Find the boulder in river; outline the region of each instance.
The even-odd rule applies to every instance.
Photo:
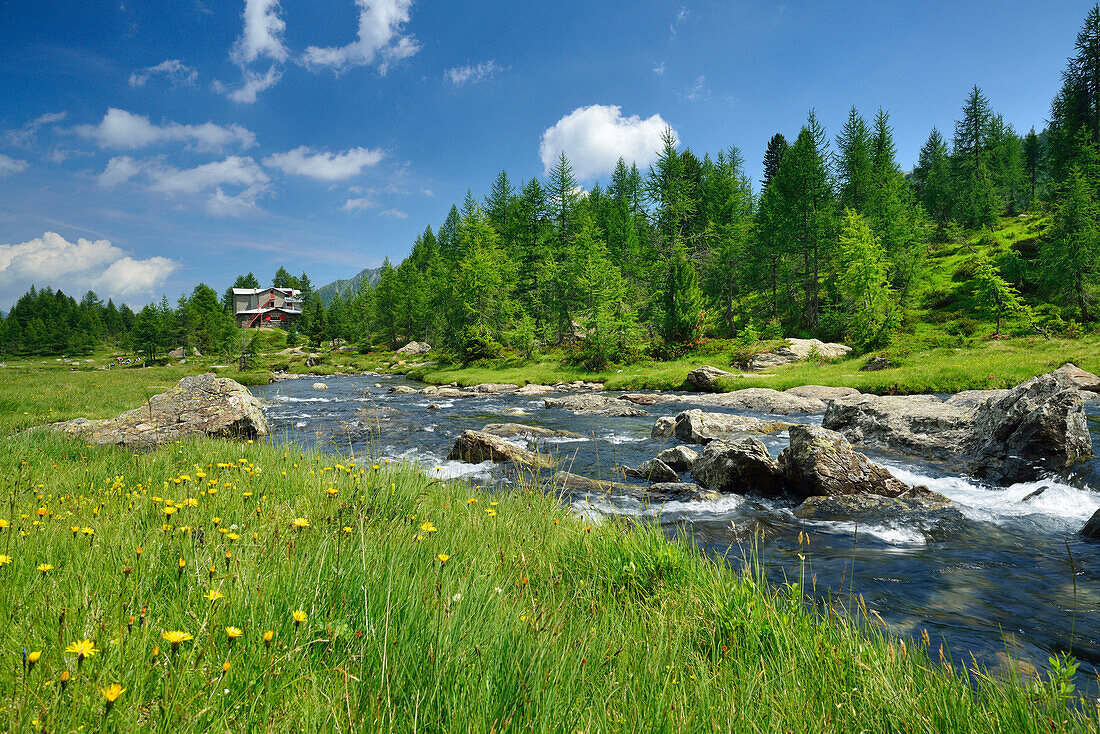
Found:
[[[704,392],[719,392],[720,390],[716,382],[719,378],[734,377],[730,372],[707,365],[692,370],[687,376],[686,380],[693,390]]]
[[[1084,370],[1071,363],[1067,363],[1051,373],[1063,387],[1071,387],[1090,392],[1100,392],[1100,377]]]
[[[752,438],[744,438],[740,442],[732,443],[716,441],[709,444],[692,466],[691,473],[705,487],[724,493],[776,495],[783,487],[777,462],[772,458],[763,444]]]
[[[597,480],[564,471],[557,471],[547,483],[553,490],[565,490],[579,492],[593,492],[608,493],[621,486],[613,482]]]
[[[790,445],[780,453],[778,464],[783,477],[786,491],[794,497],[804,499],[810,497],[861,494],[870,494],[887,497],[897,497],[910,488],[895,478],[887,469],[870,461],[867,457],[853,450],[848,441],[839,433],[814,426],[794,425],[789,429]]]
[[[664,502],[669,501],[712,501],[720,498],[720,494],[713,490],[704,488],[697,484],[682,482],[673,482],[671,483],[655,483],[650,485],[646,491],[645,496],[647,500]]]
[[[88,442],[96,444],[114,444],[136,449],[145,449],[189,436],[202,435],[225,438],[252,438],[268,434],[268,425],[259,400],[243,386],[232,380],[209,373],[184,378],[168,391],[152,397],[147,404],[110,419],[95,420],[79,419],[52,424],[49,428],[77,436]]]
[[[774,415],[806,414],[825,413],[826,403],[820,399],[800,396],[789,392],[783,392],[769,388],[745,388],[731,392],[696,396],[689,398],[691,402],[707,405]]]
[[[312,390],[321,391],[328,390],[327,384],[320,382],[315,382],[311,387]]]
[[[860,395],[836,400],[829,405],[823,420],[823,428],[840,432],[851,443],[898,451],[922,457],[945,460],[958,455],[968,437],[973,419],[973,410],[955,405],[948,405],[933,395],[897,396]]]
[[[1081,534],[1088,538],[1100,540],[1100,509],[1098,509],[1082,529]]]
[[[809,497],[795,509],[795,515],[801,519],[857,521],[861,523],[882,522],[884,518],[896,519],[919,514],[946,512],[957,518],[963,517],[948,499],[922,487],[909,488],[894,498],[867,494]]]
[[[680,472],[689,470],[694,462],[700,456],[697,452],[686,446],[676,446],[664,450],[657,454],[656,458],[662,461],[676,471]]]
[[[466,430],[459,436],[447,458],[472,463],[480,463],[485,461],[502,462],[510,462],[525,466],[539,468],[551,467],[555,463],[552,457],[538,454],[513,444],[500,437],[480,431]]]
[[[662,460],[655,458],[644,462],[636,468],[626,467],[622,468],[623,473],[627,476],[638,478],[657,483],[678,482],[679,474]]]
[[[826,404],[838,399],[855,396],[860,394],[858,390],[849,387],[810,385],[803,385],[790,388],[784,391],[787,394],[809,399],[821,401]]]
[[[984,403],[976,413],[962,457],[967,473],[1003,484],[1037,479],[1046,471],[1064,469],[1092,456],[1092,444],[1082,406],[1090,397],[1062,379],[1061,375],[1051,373],[1025,381],[1000,398]]]
[[[957,393],[949,397],[945,400],[945,404],[969,409],[976,409],[982,406],[990,400],[1002,397],[1009,392],[1007,389],[983,389],[981,390],[968,390]]]
[[[619,399],[603,395],[571,395],[562,397],[544,398],[544,406],[549,409],[557,409],[570,410],[576,415],[592,415],[616,417],[639,417],[651,415],[646,411],[633,406],[627,402]]]
[[[751,416],[705,412],[699,409],[693,409],[679,413],[675,418],[673,433],[679,440],[689,443],[704,444],[717,439],[728,438],[737,434],[748,433],[767,434],[785,430],[790,424],[779,421],[768,421]]]
[[[542,427],[515,423],[492,423],[484,426],[480,431],[493,435],[505,438],[515,438],[519,437],[528,438],[578,437],[580,435],[572,432],[555,430]]]
[[[675,418],[670,416],[662,416],[657,419],[651,432],[651,437],[656,438],[668,437],[674,434]]]
[[[389,388],[387,392],[390,394],[416,394],[420,392],[418,389],[405,385],[397,385]],[[432,394],[438,394],[437,392]]]

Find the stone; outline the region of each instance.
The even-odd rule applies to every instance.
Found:
[[[881,355],[878,355],[867,361],[859,370],[867,372],[875,371],[879,371],[894,367],[894,365],[885,357]]]
[[[983,405],[990,400],[1002,397],[1009,392],[1007,389],[989,389],[987,390],[968,390],[957,393],[947,398],[944,402],[945,404],[969,409],[976,409]]]
[[[655,458],[663,462],[677,472],[681,472],[689,470],[694,462],[699,458],[699,453],[686,446],[676,446],[664,450],[657,454]]]
[[[1098,509],[1092,516],[1080,532],[1085,537],[1093,539],[1100,540],[1100,509]]]
[[[186,356],[186,352],[185,348],[181,346],[168,352],[168,357],[174,359],[181,359]]]
[[[677,482],[680,474],[659,459],[654,458],[644,462],[636,468],[626,467],[621,467],[624,475],[637,478],[644,479],[651,482]]]
[[[1067,363],[1051,373],[1063,387],[1071,387],[1090,392],[1100,392],[1100,377],[1084,370],[1071,363]]]
[[[457,439],[447,458],[472,463],[480,463],[485,461],[502,462],[510,462],[530,467],[541,468],[551,467],[555,463],[552,457],[540,455],[511,443],[500,437],[480,431],[466,430]]]
[[[774,415],[807,414],[824,413],[827,407],[825,402],[819,399],[799,396],[788,392],[783,392],[769,388],[757,388],[753,387],[726,393],[696,396],[690,401],[701,404]]]
[[[612,482],[597,480],[564,471],[557,471],[548,482],[550,488],[557,490],[565,490],[577,492],[589,492],[610,493],[617,487],[623,486]]]
[[[720,438],[726,438],[736,434],[749,433],[768,434],[787,429],[790,424],[779,421],[768,421],[755,417],[721,413],[709,413],[696,408],[679,413],[675,418],[673,429],[673,435],[680,440],[688,443],[705,444]]]
[[[443,409],[438,403],[434,403],[429,403],[426,407],[427,410],[431,410],[436,411]]]
[[[816,339],[802,339],[788,338],[787,345],[777,349],[773,352],[754,355],[749,361],[747,366],[750,370],[757,371],[767,368],[805,360],[814,355],[826,360],[838,359],[844,357],[851,351],[851,347],[843,344],[835,343],[826,343]]]
[[[513,423],[492,423],[484,426],[480,431],[504,438],[515,438],[519,437],[528,438],[579,437],[579,434],[567,431],[561,431],[535,426]]]
[[[901,396],[861,395],[835,400],[828,407],[822,423],[824,428],[842,433],[849,442],[939,460],[948,460],[958,455],[969,437],[973,419],[973,410],[956,405],[948,405],[933,395]]]
[[[675,418],[670,416],[664,416],[657,419],[651,432],[651,437],[656,438],[660,438],[672,436],[674,432]]]
[[[516,392],[518,388],[513,384],[481,383],[468,388],[469,392],[480,394],[499,394]]]
[[[596,415],[616,417],[641,417],[650,415],[647,411],[634,407],[619,399],[601,395],[571,395],[566,397],[544,398],[544,407],[551,409],[558,409],[569,410],[578,415]]]
[[[855,451],[841,433],[814,426],[794,425],[789,429],[790,445],[780,453],[778,462],[788,494],[800,499],[816,496],[828,496],[858,494],[872,494],[887,497],[898,497],[910,488],[895,478],[887,469],[871,462],[866,456]]]
[[[1000,398],[986,402],[976,414],[962,457],[966,472],[974,476],[1002,484],[1036,480],[1049,471],[1061,471],[1092,456],[1092,445],[1083,408],[1091,393],[1084,393],[1062,375],[1055,372],[1025,381]]]
[[[396,354],[405,355],[418,355],[425,354],[431,351],[432,347],[426,342],[420,342],[412,341],[395,351]]]
[[[529,383],[516,390],[516,394],[525,396],[540,395],[554,391],[554,388],[544,385],[533,383]]]
[[[315,382],[311,387],[312,390],[328,390],[327,384],[320,382]]]
[[[682,482],[674,482],[672,483],[655,483],[650,485],[645,493],[645,499],[652,501],[713,501],[719,499],[721,495],[715,491],[701,487],[697,484]]]
[[[762,443],[752,438],[746,438],[736,443],[722,442],[711,442],[691,467],[693,477],[706,487],[724,493],[753,493],[769,496],[779,494],[783,489],[783,483],[779,473],[779,465],[770,455]]]
[[[897,519],[909,516],[948,512],[957,519],[963,517],[948,499],[922,487],[908,489],[894,498],[867,494],[857,494],[809,497],[795,509],[794,514],[801,519],[858,521],[862,523],[871,522],[881,522],[885,518]]]
[[[192,347],[191,352],[192,356],[196,357],[200,357],[204,356],[202,354],[196,347]]]
[[[96,444],[113,444],[135,449],[145,449],[191,436],[203,435],[215,437],[249,439],[267,435],[268,425],[259,400],[243,386],[228,378],[219,378],[211,373],[183,378],[171,389],[149,399],[147,404],[110,419],[94,420],[80,419],[52,424],[47,428],[80,437],[84,441]]]
[[[322,357],[318,354],[311,353],[306,356],[305,363],[306,367],[313,367],[318,365],[322,361]]]
[[[387,391],[388,394],[416,394],[420,392],[418,389],[405,385],[396,385],[390,387]]]
[[[693,390],[704,392],[719,392],[720,389],[715,382],[720,378],[733,377],[732,373],[708,365],[697,368],[691,371],[687,376],[686,380]]]
[[[353,353],[357,351],[355,347],[347,346],[342,346],[338,348],[338,352],[346,354]]]
[[[842,398],[855,396],[861,394],[858,390],[848,387],[838,387],[815,385],[804,385],[790,388],[784,391],[787,394],[809,399],[822,401],[827,404],[835,400]]]

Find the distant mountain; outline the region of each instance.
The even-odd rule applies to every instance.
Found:
[[[337,296],[345,297],[355,295],[363,285],[372,286],[376,284],[380,276],[382,268],[365,268],[352,278],[338,280],[315,289],[315,294],[320,296],[324,305],[328,306],[333,299]]]

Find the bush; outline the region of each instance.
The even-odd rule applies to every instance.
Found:
[[[769,341],[783,338],[783,333],[782,326],[777,318],[773,317],[766,323],[762,334],[762,338]]]

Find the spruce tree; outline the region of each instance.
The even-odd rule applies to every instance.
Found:
[[[1048,238],[1040,252],[1041,273],[1048,293],[1062,298],[1077,307],[1081,320],[1093,319],[1091,307],[1100,283],[1100,212],[1096,200],[1095,188],[1079,165],[1073,165],[1064,184]]]
[[[845,124],[837,138],[837,158],[836,169],[839,205],[860,212],[864,211],[871,194],[872,178],[872,144],[871,135],[865,120],[854,106],[850,110]]]
[[[789,147],[786,138],[780,133],[775,133],[769,141],[765,153],[763,161],[763,177],[761,183],[761,190],[765,190],[773,179],[780,166],[783,157]]]
[[[974,279],[975,283],[975,300],[979,307],[995,315],[996,325],[994,336],[1000,336],[1003,316],[1023,310],[1023,304],[1016,288],[1003,278],[984,252],[977,256]]]

